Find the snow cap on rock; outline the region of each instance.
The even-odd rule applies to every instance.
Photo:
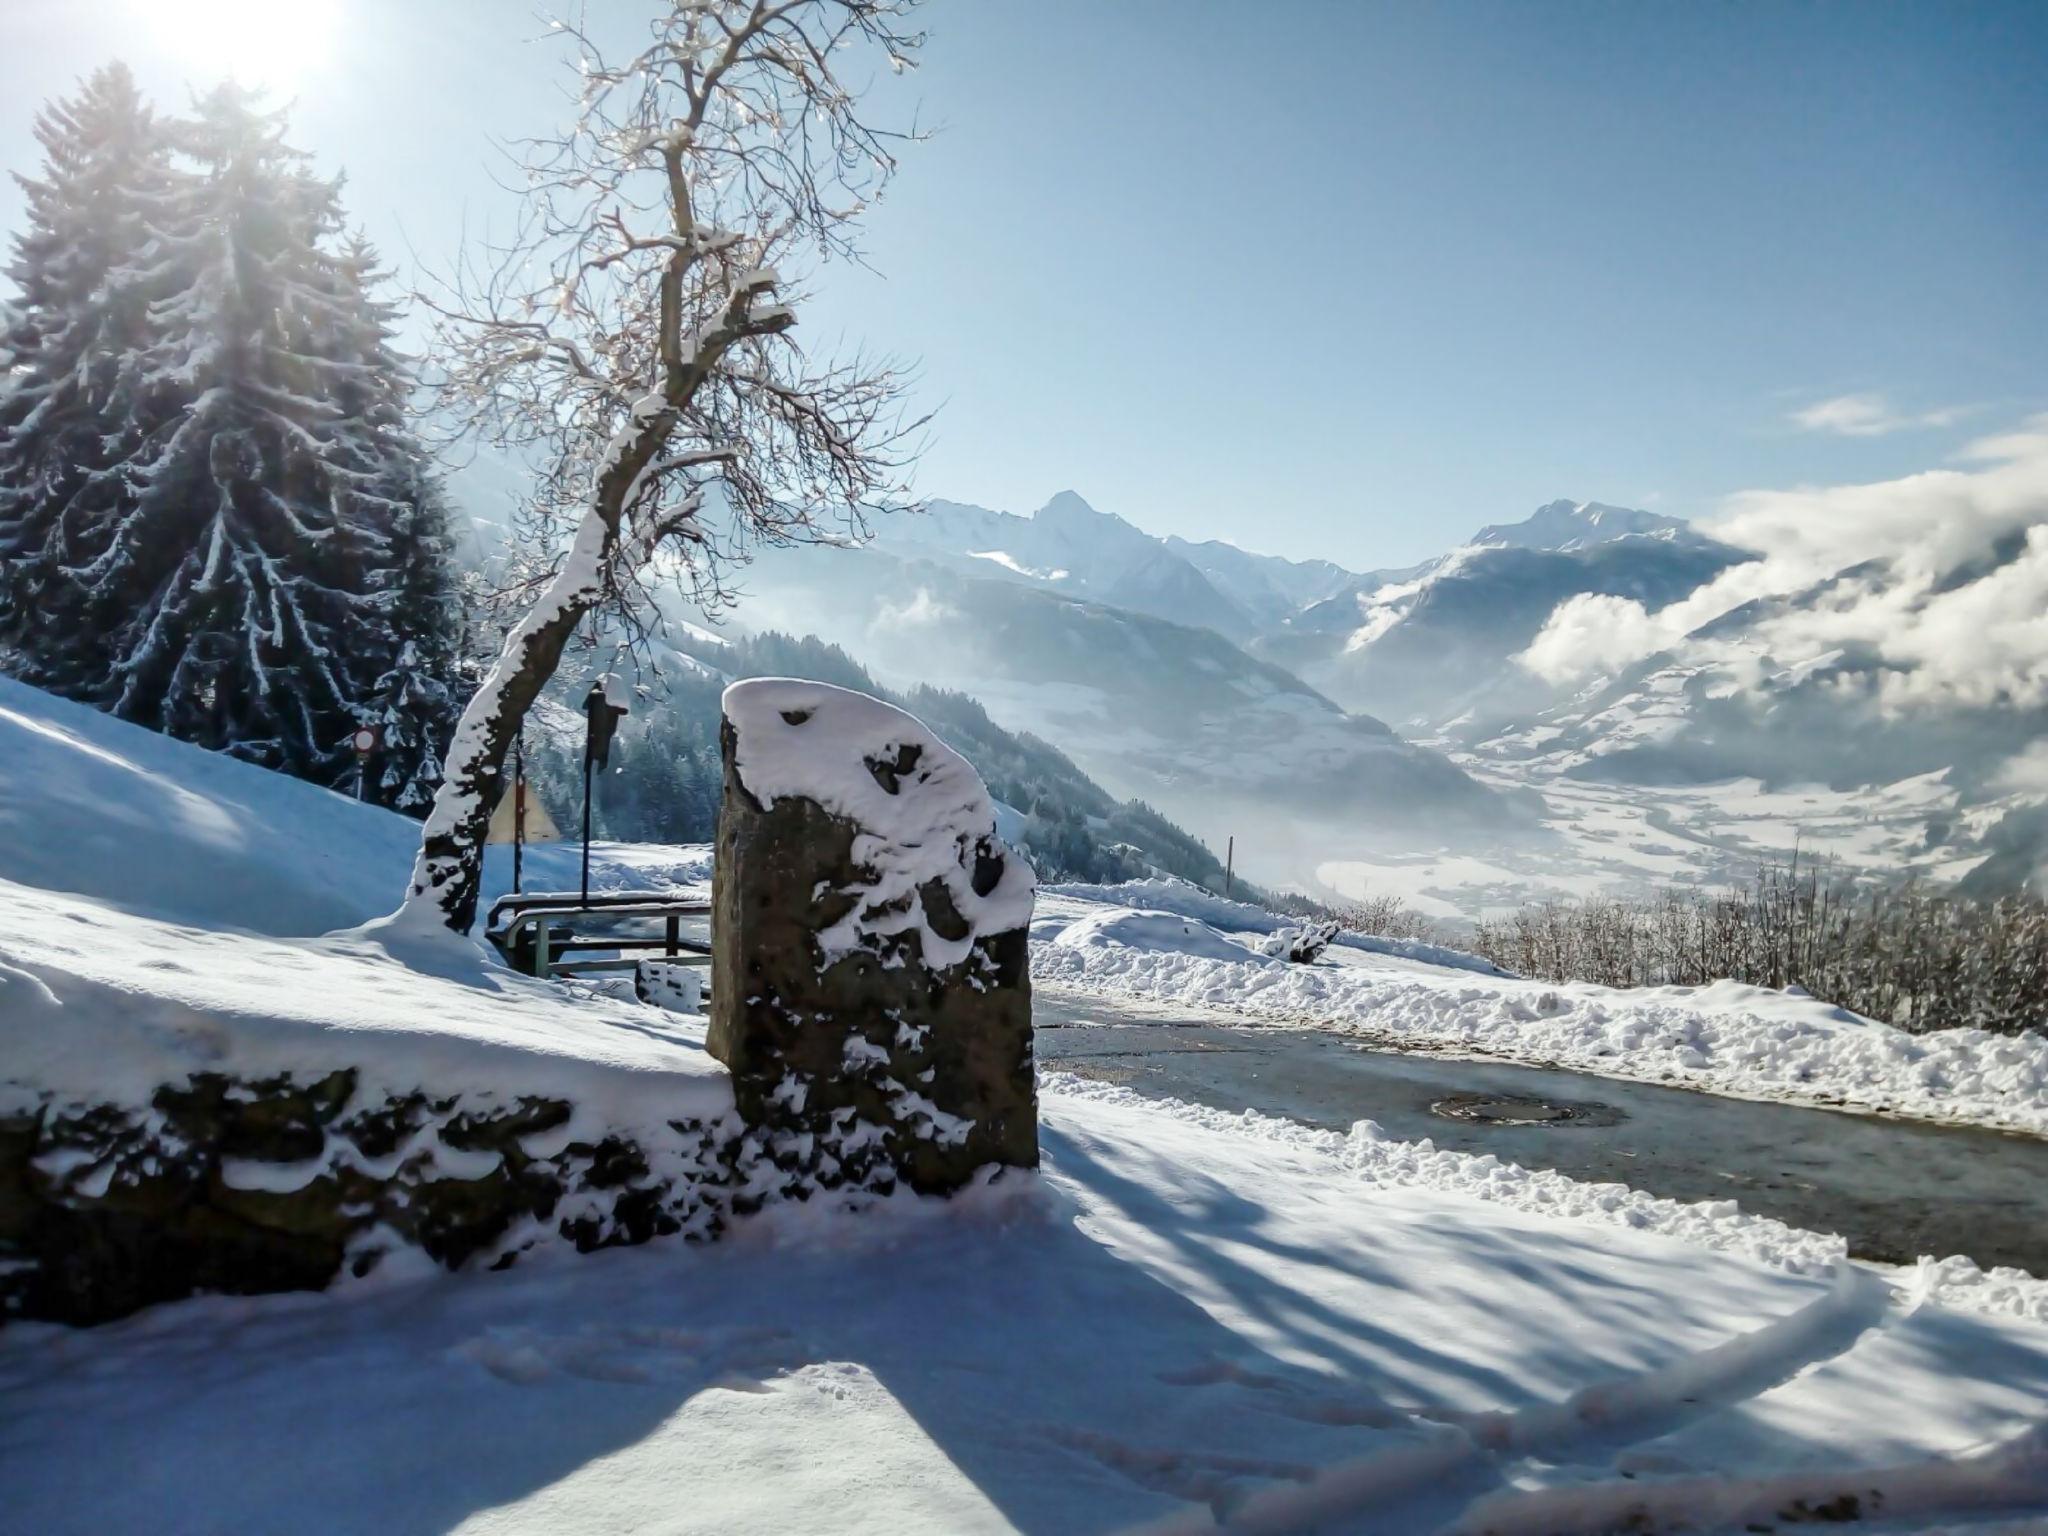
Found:
[[[767,677],[735,683],[725,690],[721,706],[735,733],[734,766],[742,786],[765,810],[784,797],[807,799],[859,828],[852,850],[853,860],[876,874],[852,912],[817,937],[826,962],[869,944],[867,938],[920,928],[924,963],[938,969],[965,961],[978,938],[1029,926],[1036,878],[1025,858],[997,838],[995,806],[975,769],[908,712],[866,694],[818,682]],[[941,884],[966,926],[965,936],[950,937],[934,931],[922,893],[934,880]]]

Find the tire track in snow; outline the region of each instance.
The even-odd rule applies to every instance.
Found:
[[[1669,1433],[1680,1426],[1760,1395],[1849,1350],[1893,1310],[1889,1289],[1877,1276],[1845,1262],[1837,1264],[1829,1291],[1782,1319],[1662,1366],[1594,1384],[1562,1400],[1513,1411],[1473,1414],[1422,1408],[1411,1410],[1416,1423],[1441,1427],[1419,1443],[1400,1445],[1316,1469],[1307,1478],[1266,1484],[1234,1501],[1209,1497],[1206,1509],[1185,1511],[1140,1529],[1148,1536],[1184,1536],[1220,1532],[1259,1536],[1318,1529],[1334,1520],[1392,1514],[1391,1506],[1455,1496],[1456,1484],[1497,1483],[1517,1461],[1540,1457],[1549,1464],[1609,1465],[1620,1448]],[[1595,1509],[1594,1524],[1578,1525],[1564,1503],[1533,1510],[1529,1529],[1550,1535],[1609,1529]],[[1494,1529],[1457,1516],[1449,1530],[1475,1533]],[[1492,1501],[1484,1495],[1466,1505],[1466,1513],[1484,1509]],[[1622,1489],[1641,1493],[1645,1485],[1629,1482]],[[1844,1491],[1831,1485],[1823,1498]]]
[[[1599,1454],[1604,1463],[1621,1447],[1656,1438],[1735,1403],[1752,1399],[1853,1348],[1866,1332],[1885,1323],[1893,1309],[1888,1286],[1874,1274],[1845,1262],[1837,1265],[1830,1290],[1801,1309],[1756,1330],[1650,1371],[1594,1384],[1557,1403],[1510,1412],[1476,1415],[1424,1414],[1464,1428],[1490,1454],[1519,1457],[1539,1455],[1556,1464]]]
[[[1779,1523],[1916,1520],[2048,1507],[2048,1420],[1986,1451],[1961,1458],[1936,1456],[1884,1466],[1799,1471],[1756,1478],[1704,1475],[1655,1482],[1627,1481],[1498,1493],[1475,1502],[1442,1536],[1567,1536],[1578,1533],[1772,1527]]]

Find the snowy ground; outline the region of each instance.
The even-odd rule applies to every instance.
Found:
[[[1584,984],[1550,984],[1500,976],[1482,962],[1424,945],[1351,937],[1313,966],[1292,965],[1252,953],[1248,941],[1282,920],[1175,881],[1143,881],[1120,887],[1060,886],[1042,894],[1034,927],[1034,977],[1040,982],[1126,999],[1222,1008],[1277,1023],[1336,1030],[1398,1047],[1454,1050],[1735,1095],[1795,1099],[2048,1134],[2048,1038],[1957,1030],[1917,1036],[1869,1021],[1795,991],[1778,992],[1731,982],[1622,991]]]
[[[1115,1091],[1054,1085],[1045,1102],[1047,1167],[948,1204],[907,1202],[860,1217],[784,1211],[709,1249],[671,1245],[333,1296],[187,1302],[89,1333],[17,1326],[0,1336],[0,1452],[8,1532],[632,1532],[1254,1530],[1560,1532],[1765,1526],[1848,1504],[1890,1529],[2048,1507],[2048,1329],[1953,1311],[1834,1258],[1827,1241],[1733,1215],[1572,1185],[1375,1141],[1135,1103]]]
[[[0,1533],[427,1532],[1155,1531],[1572,1532],[1755,1528],[1854,1515],[1884,1530],[2020,1530],[2048,1510],[2048,1340],[2032,1290],[1949,1264],[1882,1272],[1845,1261],[1838,1241],[1744,1215],[1732,1202],[1687,1206],[1413,1143],[1140,1100],[1119,1089],[1054,1076],[1044,1083],[1044,1171],[1009,1175],[948,1203],[899,1198],[862,1214],[796,1205],[745,1221],[720,1245],[659,1244],[584,1258],[543,1250],[507,1274],[416,1275],[393,1265],[329,1294],[178,1302],[87,1333],[19,1323],[0,1331]],[[396,820],[0,685],[0,896],[0,1077],[137,1077],[246,1053],[343,1053],[396,1074],[483,1073],[504,1092],[564,1072],[621,1117],[718,1092],[696,1021],[521,982],[447,949],[392,950],[361,935],[312,936],[377,915],[403,883],[410,838]],[[1790,1000],[1721,994],[1644,999],[1519,984],[1404,945],[1350,950],[1314,969],[1228,954],[1230,914],[1137,916],[1134,893],[1070,892],[1041,900],[1038,963],[1066,980],[1136,997],[1185,987],[1356,1019],[1379,1010],[1418,1038],[1609,1040],[1704,1056],[1703,1081],[1737,1087],[1799,1058],[1866,1071],[1885,1092],[1900,1082],[1869,1026]],[[701,879],[700,852],[615,850],[609,879]],[[1931,1106],[1996,1108],[1990,1070],[1923,1090]],[[2002,1114],[2038,1113],[2038,1077],[2009,1091]],[[118,830],[91,842],[93,805],[109,804]],[[9,752],[32,736],[49,780]]]

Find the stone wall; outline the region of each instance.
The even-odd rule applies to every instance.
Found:
[[[570,1103],[537,1097],[504,1103],[417,1094],[366,1096],[349,1070],[309,1082],[280,1077],[254,1082],[204,1074],[158,1091],[149,1109],[50,1103],[0,1116],[0,1315],[84,1324],[114,1319],[147,1305],[203,1292],[242,1294],[324,1287],[344,1273],[366,1274],[395,1248],[414,1247],[446,1266],[505,1267],[534,1242],[562,1240],[584,1251],[666,1235],[715,1236],[730,1196],[740,1126],[674,1121],[647,1145],[613,1134],[577,1137]]]

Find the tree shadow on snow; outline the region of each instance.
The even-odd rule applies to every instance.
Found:
[[[723,1533],[745,1525],[710,1497],[748,1436],[814,1435],[794,1452],[826,1469],[862,1454],[863,1417],[804,1417],[804,1406],[858,1378],[887,1393],[936,1483],[981,1512],[956,1528],[1011,1527],[1034,1535],[1124,1529],[1175,1515],[1227,1518],[1243,1498],[1289,1493],[1331,1466],[1365,1464],[1386,1475],[1370,1518],[1337,1529],[1431,1530],[1501,1481],[1487,1457],[1426,1459],[1453,1432],[1412,1410],[1452,1400],[1509,1410],[1641,1365],[1601,1339],[1644,1335],[1688,1303],[1602,1271],[1600,1245],[1561,1225],[1534,1241],[1450,1207],[1430,1220],[1470,1262],[1443,1273],[1418,1272],[1401,1229],[1349,1221],[1314,1248],[1278,1234],[1238,1173],[1231,1184],[1158,1153],[1048,1124],[1043,1145],[1056,1179],[1016,1177],[949,1203],[916,1202],[851,1219],[798,1209],[739,1224],[725,1243],[546,1258],[509,1275],[449,1277],[360,1296],[198,1302],[160,1309],[106,1330],[0,1341],[0,1456],[18,1529],[438,1533],[579,1476],[616,1479],[582,1496],[625,1509],[661,1508],[670,1528]],[[1416,1307],[1377,1321],[1369,1293],[1440,1289],[1446,1331],[1415,1328]],[[1478,1307],[1498,1318],[1518,1354],[1448,1331]],[[1562,1286],[1587,1325],[1567,1338],[1554,1325]],[[852,1522],[820,1506],[784,1528],[832,1530]],[[604,1460],[666,1436],[658,1463]],[[1329,1200],[1369,1200],[1366,1185],[1332,1177]],[[846,1513],[872,1495],[846,1485]]]

